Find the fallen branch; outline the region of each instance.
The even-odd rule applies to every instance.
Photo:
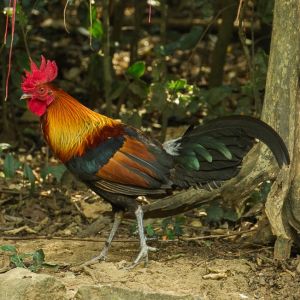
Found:
[[[235,236],[239,236],[246,233],[255,232],[256,230],[254,229],[250,229],[252,230],[247,230],[236,232],[226,234],[222,234],[218,235],[219,234],[203,236],[187,238],[180,238],[180,240],[185,241],[206,240],[204,239],[214,239],[225,238]]]

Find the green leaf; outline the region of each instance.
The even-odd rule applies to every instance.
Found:
[[[92,7],[92,13],[91,11],[92,17],[92,23],[88,30],[92,37],[99,40],[103,37],[103,27],[101,22],[97,17],[97,10],[95,6]]]
[[[165,85],[166,84],[162,83],[158,82],[158,83],[151,84],[150,89],[150,96],[151,100],[150,105],[151,108],[158,109],[161,111],[162,111],[166,108],[167,104],[167,95]]]
[[[142,125],[142,116],[135,110],[130,110],[132,111],[127,111],[123,113],[120,115],[121,117],[122,122],[135,127],[140,128]]]
[[[2,245],[1,247],[0,245],[0,250],[10,252],[16,253],[17,251],[15,246],[11,245]]]
[[[174,91],[172,92],[177,92],[181,90],[186,88],[187,84],[187,80],[183,79],[179,79],[181,80],[175,80],[177,81],[172,80],[168,82],[167,83],[167,87],[168,89]]]
[[[166,234],[169,240],[174,240],[175,239],[175,235],[173,230],[167,229],[167,230]]]
[[[214,205],[210,205],[206,210],[207,216],[206,218],[208,222],[217,222],[221,221],[224,215],[224,211],[220,206]]]
[[[225,211],[223,217],[224,219],[229,221],[236,222],[238,219],[239,218],[237,212],[232,209],[229,209]]]
[[[66,168],[63,164],[55,166],[50,166],[44,167],[41,171],[41,175],[44,180],[46,178],[48,174],[52,174],[56,179],[59,183],[60,182],[62,177],[66,170]]]
[[[23,171],[24,173],[24,177],[29,180],[30,183],[32,188],[34,187],[35,183],[35,176],[32,170],[29,166],[29,165],[25,163],[24,165],[24,169]]]
[[[19,255],[15,254],[14,254],[10,256],[10,259],[11,263],[12,263],[17,267],[27,268],[26,267],[24,263],[23,260]]]
[[[16,171],[20,166],[21,165],[19,161],[14,158],[11,154],[7,154],[5,157],[4,164],[4,171],[5,177],[11,178],[15,175]]]
[[[184,221],[183,218],[177,217],[176,216],[174,227],[174,232],[176,236],[178,236],[182,235],[183,231],[182,229],[182,225]]]
[[[127,69],[126,73],[131,76],[137,79],[144,75],[145,71],[145,62],[143,61],[137,61]]]
[[[273,16],[274,4],[274,0],[258,0],[257,3],[257,13],[258,15],[264,23],[269,24],[269,25],[272,24]]]
[[[130,91],[134,94],[138,96],[142,99],[145,99],[147,97],[148,89],[146,83],[142,82],[144,81],[138,80],[140,81],[135,81],[131,83],[130,83],[128,87]]]
[[[169,43],[164,47],[160,46],[155,49],[160,55],[171,55],[177,50],[188,50],[194,48],[197,44],[202,35],[203,31],[203,27],[198,26],[194,26],[189,33],[182,35],[177,41]]]
[[[92,27],[89,27],[89,31],[93,38],[98,39],[100,40],[103,36],[103,28],[102,24],[100,20],[97,19],[93,21]]]
[[[146,227],[146,232],[149,237],[151,237],[155,236],[155,232],[151,224],[148,224]]]
[[[117,81],[112,87],[112,91],[108,97],[109,100],[114,100],[120,97],[125,91],[128,86],[128,83],[124,81]]]
[[[33,256],[33,261],[35,265],[41,267],[45,260],[45,255],[43,250],[41,249],[39,249],[34,252],[32,258]]]
[[[22,7],[20,3],[17,3],[16,12],[16,19],[20,24],[23,28],[24,27],[28,24],[28,18],[26,14],[22,9]]]
[[[209,105],[214,106],[218,105],[227,97],[232,94],[232,88],[228,86],[220,86],[209,89],[205,94],[204,92],[204,99]]]

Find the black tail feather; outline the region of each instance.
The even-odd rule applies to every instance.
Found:
[[[217,137],[219,133],[222,137],[222,131],[230,130],[235,129],[242,129],[245,135],[254,138],[258,139],[266,144],[270,149],[274,155],[280,167],[284,164],[288,165],[290,163],[290,159],[288,151],[286,146],[284,142],[277,132],[270,126],[264,122],[258,119],[252,117],[246,116],[232,116],[220,118],[210,121],[203,125],[195,128],[188,133],[188,137],[192,137],[211,134]]]
[[[279,166],[288,165],[291,161],[285,144],[282,139],[274,129],[260,120],[246,116],[232,116],[230,117],[225,117],[210,121],[201,126],[189,128],[181,139],[175,141],[180,144],[178,155],[174,157],[176,165],[174,176],[174,180],[175,184],[181,187],[185,187],[197,185],[202,185],[214,181],[222,181],[227,180],[235,176],[239,171],[244,157],[254,145],[255,139],[259,139],[269,147],[276,159]]]

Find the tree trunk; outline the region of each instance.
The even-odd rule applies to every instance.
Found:
[[[238,4],[236,0],[227,0],[222,2],[222,13],[221,15],[222,19],[222,23],[219,27],[218,32],[218,38],[216,43],[212,54],[211,71],[209,78],[209,86],[210,88],[222,85],[223,81],[224,71],[224,67],[226,60],[226,55],[228,46],[231,40],[234,26],[234,21],[236,16],[237,10],[237,4]]]
[[[300,25],[300,2],[297,0],[275,0],[273,27],[271,45],[268,73],[267,78],[265,99],[262,118],[275,128],[285,141],[288,147],[291,158],[291,163],[290,168],[286,168],[282,170],[273,185],[266,203],[266,212],[277,240],[275,244],[274,255],[276,259],[284,259],[290,256],[291,241],[293,229],[300,230],[300,204],[299,200],[300,192],[300,155],[299,114],[300,110],[299,93],[299,75],[300,35],[299,31]]]
[[[110,21],[109,10],[110,0],[104,0],[103,3],[103,58],[103,78],[105,95],[106,107],[106,114],[110,116],[112,115],[112,101],[109,96],[110,96],[111,91],[112,79],[112,62],[110,48]]]

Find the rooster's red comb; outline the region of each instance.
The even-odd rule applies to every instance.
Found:
[[[41,58],[41,62],[40,67],[39,69],[36,64],[32,61],[31,62],[30,66],[31,72],[25,70],[25,77],[23,77],[23,81],[22,82],[21,87],[24,93],[29,93],[33,91],[35,89],[36,85],[44,83],[48,83],[54,80],[57,76],[58,69],[56,64],[55,61],[46,60],[44,56],[42,54]]]

